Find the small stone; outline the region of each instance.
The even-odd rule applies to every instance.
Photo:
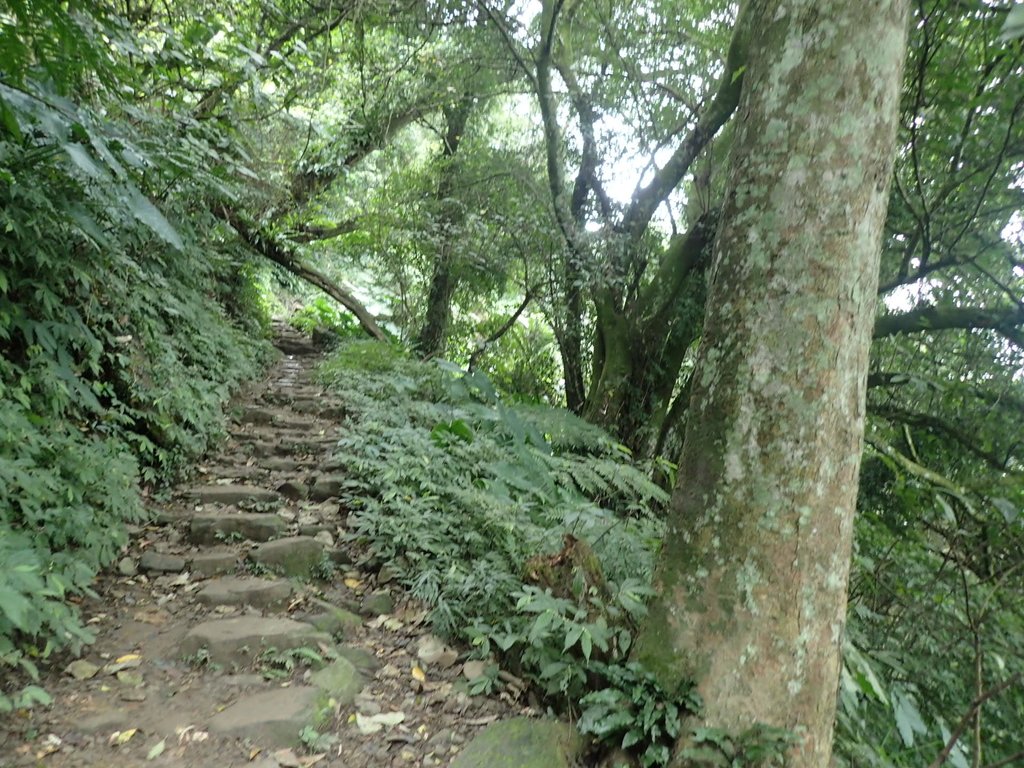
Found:
[[[487,673],[488,662],[480,660],[472,660],[466,662],[463,666],[462,673],[466,679],[472,681],[482,677]]]
[[[393,569],[385,565],[380,570],[377,575],[377,582],[382,585],[390,583],[394,581],[396,577],[396,574]]]
[[[140,562],[140,566],[142,570],[151,572],[172,573],[178,573],[184,570],[186,566],[186,562],[184,558],[179,556],[159,553],[154,551],[145,551],[141,557]]]
[[[321,530],[314,535],[314,540],[319,542],[324,545],[324,547],[329,549],[334,546],[334,536],[327,530]]]
[[[133,688],[138,688],[144,685],[144,679],[140,673],[130,670],[122,670],[116,673],[116,679],[123,685]]]
[[[394,609],[395,605],[394,600],[390,593],[386,591],[376,591],[366,596],[363,601],[361,608],[361,613],[365,616],[377,616],[383,614],[390,614]]]
[[[141,702],[146,700],[146,694],[137,688],[133,688],[124,690],[119,693],[119,697],[122,701],[131,702]]]
[[[76,680],[82,681],[93,678],[100,670],[99,666],[85,660],[80,659],[70,663],[65,669],[65,672]]]
[[[355,709],[361,714],[365,716],[369,716],[379,714],[382,710],[381,706],[376,698],[370,694],[361,692],[357,694],[354,700]]]
[[[458,659],[458,652],[448,646],[435,636],[427,635],[420,640],[417,651],[417,657],[426,664],[436,666],[442,669],[446,669],[454,665]]]
[[[136,576],[138,570],[137,566],[133,559],[129,557],[124,557],[118,561],[117,568],[119,574],[126,577]]]
[[[260,462],[264,469],[272,471],[289,472],[298,470],[302,466],[302,462],[292,458],[269,457]]]

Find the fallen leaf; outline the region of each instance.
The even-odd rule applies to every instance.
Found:
[[[158,742],[148,751],[146,759],[149,760],[153,760],[161,755],[164,751],[166,747],[166,740],[163,739]]]
[[[136,662],[135,667],[142,663],[142,655],[132,653],[123,655],[115,659],[115,663],[120,664],[127,664]]]
[[[250,749],[248,759],[250,762],[256,759],[264,750],[260,747],[255,747]]]
[[[411,674],[414,679],[420,682],[424,682],[426,679],[425,671],[417,665],[414,665],[411,670]]]
[[[352,578],[345,578],[344,581],[345,586],[349,588],[354,590],[359,589],[362,585],[362,581],[358,579]]]
[[[35,754],[37,759],[41,759],[60,750],[63,742],[57,735],[50,733],[42,740],[41,747]]]
[[[138,731],[137,727],[123,731],[114,731],[108,739],[108,744],[111,746],[122,746],[130,741]]]

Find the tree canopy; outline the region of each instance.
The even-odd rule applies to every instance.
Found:
[[[753,41],[763,31],[762,4],[721,0],[243,0],[237,3],[52,0],[10,0],[0,12],[0,290],[0,560],[25,565],[0,574],[0,664],[32,670],[34,654],[88,640],[65,601],[116,555],[124,525],[142,515],[137,484],[159,485],[187,468],[217,435],[221,402],[260,366],[267,315],[279,295],[299,296],[334,328],[345,328],[490,381],[494,407],[560,407],[609,433],[616,448],[670,492],[693,416],[694,369],[706,345],[704,318],[734,311],[727,284],[709,308],[708,278],[734,178],[729,176]],[[911,1],[893,172],[876,183],[889,190],[866,388],[866,423],[836,732],[836,753],[848,766],[1010,766],[1021,753],[1024,658],[1024,481],[1024,49],[1020,5],[1007,0]],[[841,105],[849,85],[822,72],[820,83]],[[664,498],[646,488],[644,502],[663,512]]]

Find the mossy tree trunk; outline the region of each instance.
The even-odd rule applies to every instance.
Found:
[[[881,239],[894,149],[907,16],[907,0],[751,0],[746,10],[754,15],[759,33],[751,39],[722,222],[714,250],[702,344],[694,377],[678,485],[672,501],[668,531],[656,577],[657,596],[636,653],[667,683],[692,678],[705,702],[702,725],[736,732],[761,723],[793,730],[800,737],[787,764],[796,768],[823,768],[829,764],[846,603],[855,500],[863,434],[868,353],[874,319]],[[689,765],[677,752],[674,765]]]

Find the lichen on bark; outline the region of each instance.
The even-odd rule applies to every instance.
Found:
[[[907,12],[905,0],[752,0],[744,11],[755,16],[760,33],[751,40],[730,166],[730,182],[709,280],[709,294],[679,476],[656,582],[658,594],[636,652],[671,687],[683,677],[694,680],[704,700],[703,725],[740,732],[759,722],[792,730],[800,736],[788,764],[802,768],[829,764],[863,423],[868,351],[874,315],[880,245],[894,145]]]

